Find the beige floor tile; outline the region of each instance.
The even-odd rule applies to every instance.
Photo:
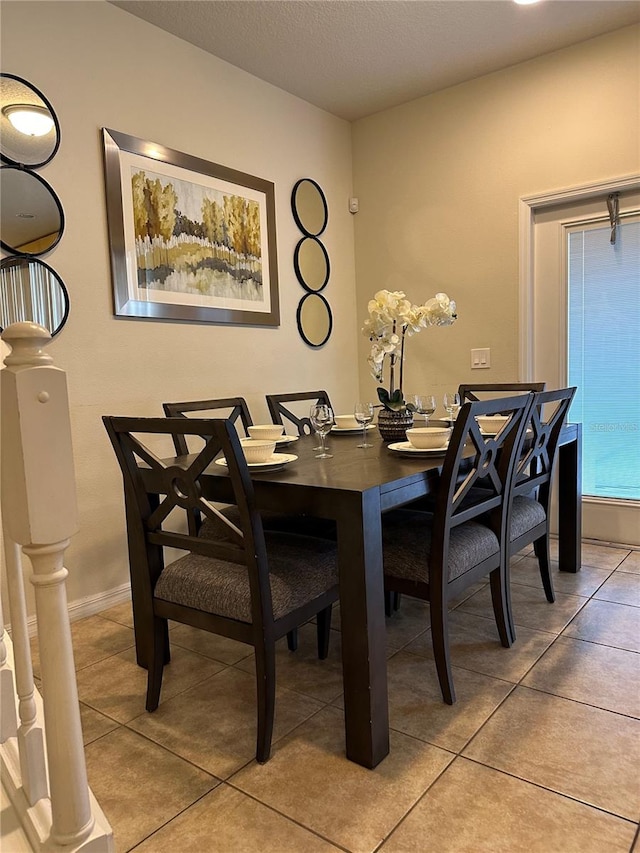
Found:
[[[171,646],[177,645],[182,647],[227,664],[233,664],[244,658],[253,656],[253,647],[247,644],[238,642],[229,638],[185,625],[180,625],[176,623],[170,623],[170,638]]]
[[[630,552],[630,553],[620,565],[618,570],[636,574],[640,574],[640,550],[635,550]]]
[[[640,719],[640,656],[636,653],[562,636],[557,639],[522,681],[523,685]]]
[[[429,603],[405,595],[401,597],[399,609],[385,619],[387,647],[395,651],[405,646],[430,627]]]
[[[276,677],[278,686],[312,697],[322,703],[332,702],[343,690],[341,654],[341,633],[336,631],[331,632],[329,655],[324,661],[318,659],[317,653],[316,624],[309,623],[298,629],[298,647],[296,652],[289,652],[285,638],[278,642],[276,654]],[[237,668],[249,673],[254,677],[255,669],[255,659],[253,655],[237,663]]]
[[[627,605],[604,601],[590,600],[564,631],[563,635],[632,651],[640,652],[640,609]]]
[[[255,680],[254,676],[234,668],[227,668],[201,684],[165,702],[152,714],[145,714],[128,723],[130,727],[219,778],[224,779],[255,757],[257,722]],[[280,684],[277,688],[274,733],[274,742],[323,707],[314,699],[286,690]]]
[[[83,734],[83,743],[86,745],[101,737],[105,734],[117,728],[119,724],[114,720],[109,718],[80,702],[81,723]]]
[[[508,853],[520,851],[534,853],[627,853],[635,831],[634,824],[609,815],[588,806],[459,757],[446,770],[382,847],[380,853],[423,853],[427,849],[444,853]]]
[[[87,768],[89,785],[113,828],[117,853],[124,853],[193,803],[218,784],[218,780],[142,737],[124,728],[119,728],[86,747]]]
[[[517,628],[521,626],[553,633],[560,633],[587,601],[584,597],[557,592],[555,603],[548,603],[542,587],[537,589],[512,582],[511,587],[511,598],[514,624]],[[490,591],[488,587],[476,594],[461,605],[460,610],[493,619]]]
[[[640,576],[627,572],[623,572],[618,569],[612,573],[606,582],[598,590],[593,597],[599,600],[603,600],[640,607]]]
[[[628,548],[605,545],[599,545],[588,542],[583,542],[581,552],[581,565],[614,570],[625,558],[630,553]],[[557,539],[550,540],[550,549],[552,558],[557,560],[558,556],[558,544]]]
[[[128,627],[133,628],[134,624],[131,599],[128,600],[105,610],[100,612],[100,616]]]
[[[82,702],[121,723],[125,723],[145,712],[147,681],[147,671],[136,664],[135,652],[132,648],[78,671],[77,679],[79,696]],[[164,669],[160,700],[161,704],[177,694],[203,681],[225,667],[222,663],[175,646],[172,650],[172,660]]]
[[[518,682],[554,639],[553,634],[518,626],[516,643],[510,648],[504,648],[500,642],[496,625],[491,610],[491,618],[486,618],[458,609],[449,614],[449,636],[452,662],[455,666],[514,683]],[[433,659],[431,634],[430,630],[407,646],[404,650]]]
[[[344,753],[344,726],[341,712],[332,708],[325,708],[277,744],[270,762],[262,767],[253,762],[233,777],[232,784],[294,820],[354,853],[367,853],[373,851],[452,759],[452,755],[431,745],[392,731],[390,741],[390,754],[372,771],[347,760]]]
[[[640,788],[638,784],[638,768],[640,764],[640,721],[576,702],[517,686],[463,752],[465,756],[541,786],[637,822],[640,815]]]
[[[457,701],[453,706],[447,705],[443,701],[435,668],[432,662],[402,650],[388,661],[388,676],[390,727],[396,730],[454,752],[459,752],[512,689],[512,685],[504,681],[453,666],[453,675]]]
[[[552,561],[552,579],[555,591],[570,594],[584,596],[590,596],[605,582],[613,570],[584,566],[576,573],[558,571],[557,561]],[[511,566],[510,570],[512,583],[530,586],[542,591],[542,583],[537,559],[533,556],[527,556]]]
[[[196,804],[161,829],[136,848],[136,853],[222,853],[306,853],[330,853],[339,849],[310,832],[237,790],[225,784],[221,784]]]
[[[93,616],[71,623],[71,630],[75,667],[76,671],[116,654],[134,645],[134,636],[132,630],[109,620],[97,616]],[[34,637],[31,642],[31,646],[34,674],[40,676],[40,667],[39,644],[38,638]]]

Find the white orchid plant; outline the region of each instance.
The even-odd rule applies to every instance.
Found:
[[[383,381],[385,359],[389,358],[390,368],[389,389],[382,387],[377,388],[378,397],[384,408],[393,411],[412,410],[412,405],[405,402],[403,394],[403,372],[405,339],[430,326],[449,326],[457,319],[456,304],[444,293],[438,293],[422,305],[411,304],[402,291],[393,292],[381,289],[368,304],[369,317],[365,322],[362,330],[371,342],[371,351],[367,360],[373,377],[379,382]],[[398,367],[398,381],[396,385],[396,367]]]

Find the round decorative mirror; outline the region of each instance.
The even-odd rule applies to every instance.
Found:
[[[294,250],[294,269],[299,282],[307,291],[320,292],[328,283],[330,272],[330,265],[328,253],[321,241],[314,237],[308,236],[301,239]]]
[[[0,159],[9,164],[35,168],[41,167],[50,161],[59,147],[60,131],[57,117],[50,103],[39,90],[21,78],[11,74],[1,73],[0,78]]]
[[[0,263],[0,332],[12,323],[30,321],[42,325],[54,336],[61,330],[67,320],[69,309],[69,296],[64,284],[55,271],[44,262],[30,257],[15,256],[3,259]]]
[[[14,166],[2,166],[0,170],[0,244],[6,251],[33,256],[42,254],[52,249],[60,240],[64,226],[64,215],[60,201],[50,185],[36,173]]]
[[[306,343],[313,347],[320,347],[329,339],[332,329],[333,320],[329,305],[323,296],[317,293],[307,293],[300,301],[297,312],[297,324],[301,336]]]
[[[328,209],[326,199],[320,186],[310,178],[304,178],[295,183],[292,193],[292,210],[295,221],[301,231],[309,236],[318,236],[325,230],[328,220]]]

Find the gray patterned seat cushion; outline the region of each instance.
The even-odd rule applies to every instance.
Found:
[[[521,536],[541,523],[546,522],[546,515],[543,507],[536,499],[523,496],[516,496],[513,500],[512,505],[511,518],[510,537],[511,541],[517,539]]]
[[[248,571],[245,566],[196,554],[188,554],[167,566],[160,575],[154,593],[156,598],[245,622],[251,622],[251,600]],[[274,618],[278,619],[307,602],[314,600],[337,584],[336,544],[328,541],[275,533],[266,533]]]
[[[397,513],[389,513],[383,517],[383,553],[385,574],[390,576],[418,582],[429,582],[429,562],[431,543],[431,529],[429,517],[421,512],[413,514],[405,511],[401,514]],[[452,580],[460,576],[488,558],[499,553],[499,541],[493,532],[483,525],[472,521],[454,528],[451,533],[447,574],[448,580]]]

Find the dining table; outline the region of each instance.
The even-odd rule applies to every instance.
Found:
[[[389,726],[382,547],[382,516],[386,511],[401,507],[420,497],[436,494],[444,454],[402,454],[383,442],[374,426],[367,431],[368,448],[359,448],[363,431],[332,431],[328,440],[331,458],[317,459],[316,436],[301,436],[276,451],[297,457],[276,470],[251,470],[258,509],[333,519],[337,527],[337,554],[340,597],[346,757],[365,768],[374,768],[389,753]],[[581,522],[581,424],[568,424],[563,428],[558,463],[558,497],[560,505],[558,534],[560,571],[576,572],[580,566]],[[234,502],[227,468],[214,463],[200,477],[205,498],[219,502]],[[167,464],[188,464],[194,455],[162,460]],[[134,549],[130,549],[130,559],[135,559]]]

